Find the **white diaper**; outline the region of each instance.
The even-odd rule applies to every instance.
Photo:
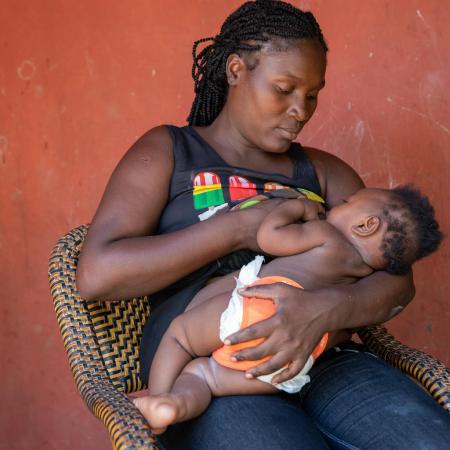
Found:
[[[238,293],[238,289],[242,288],[254,282],[259,279],[258,274],[264,261],[264,256],[257,256],[254,260],[241,268],[238,278],[236,278],[236,286],[232,293],[229,304],[221,316],[219,335],[222,342],[230,335],[240,330],[243,314],[243,297]],[[295,393],[300,391],[302,387],[310,381],[310,377],[307,374],[314,362],[314,358],[310,355],[302,370],[294,378],[275,385],[276,388],[289,393]],[[258,379],[264,382],[271,384],[271,378],[280,372],[285,369],[282,368],[268,375],[259,376]]]

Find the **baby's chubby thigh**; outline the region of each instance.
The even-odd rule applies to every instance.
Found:
[[[223,292],[219,294],[189,307],[186,311],[175,319],[169,328],[168,332],[173,334],[181,345],[193,356],[208,356],[215,350],[222,346],[223,344],[219,336],[220,321],[223,311],[227,308],[230,298],[230,292]]]
[[[216,297],[222,294],[228,293],[228,298],[230,298],[232,292],[236,285],[236,281],[235,278],[239,275],[239,271],[235,271],[227,275],[211,279],[206,286],[199,291],[194,297],[185,310],[188,311],[201,303]]]
[[[211,357],[207,358],[197,358],[190,362],[185,368],[183,373],[189,373],[203,379],[210,389],[213,396],[218,397],[231,395],[271,394],[279,392],[277,388],[268,383],[255,379],[246,379],[245,372],[225,367],[220,365]]]

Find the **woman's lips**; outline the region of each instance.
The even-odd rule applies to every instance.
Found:
[[[301,130],[301,128],[299,129],[291,129],[278,127],[277,129],[282,136],[292,141],[296,139],[298,137],[297,136]]]

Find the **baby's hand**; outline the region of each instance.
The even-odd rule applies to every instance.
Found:
[[[296,223],[300,221],[305,222],[313,220],[317,220],[321,218],[320,215],[324,214],[325,210],[322,204],[318,202],[310,200],[303,196],[300,196],[295,199],[287,200],[276,207],[267,218],[266,220],[271,222],[274,225],[281,226],[285,226],[289,224]]]
[[[314,201],[308,199],[302,196],[298,198],[297,197],[296,201],[301,201],[304,206],[304,210],[303,214],[299,219],[305,222],[307,221],[320,219],[325,213],[324,207],[321,203]],[[289,203],[291,202],[286,202]]]

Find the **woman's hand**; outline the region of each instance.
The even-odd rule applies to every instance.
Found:
[[[300,372],[313,350],[327,330],[327,324],[330,311],[328,302],[321,301],[322,296],[316,291],[307,291],[293,287],[283,283],[277,283],[268,285],[259,285],[241,290],[240,294],[249,297],[255,297],[274,300],[276,307],[276,314],[270,318],[252,325],[229,336],[225,342],[228,345],[263,337],[267,338],[264,342],[256,347],[245,349],[236,353],[234,357],[238,360],[256,360],[273,354],[271,359],[247,371],[246,377],[255,377],[271,373],[288,364],[288,367],[273,378],[272,383],[276,384],[292,378]]]

